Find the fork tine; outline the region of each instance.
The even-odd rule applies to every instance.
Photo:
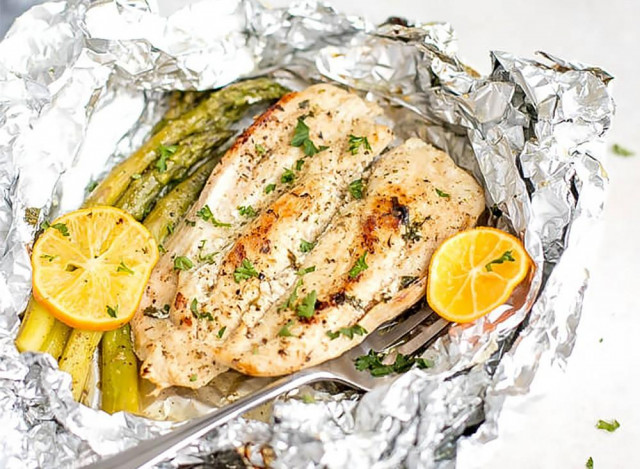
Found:
[[[385,330],[386,331],[376,332],[367,338],[366,345],[370,346],[374,351],[379,352],[393,345],[399,340],[415,328],[433,313],[431,309],[426,306],[400,323]]]
[[[397,349],[398,353],[402,353],[404,355],[410,355],[414,353],[428,342],[434,338],[449,325],[449,322],[441,318],[440,318],[435,322],[426,327],[420,326],[420,332],[410,339],[410,340],[403,344]]]

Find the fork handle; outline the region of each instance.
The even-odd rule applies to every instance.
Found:
[[[208,414],[185,423],[169,433],[143,442],[111,457],[86,466],[86,469],[130,469],[147,468],[173,455],[179,450],[205,434],[250,410],[284,393],[308,383],[334,378],[331,374],[316,370],[304,370],[282,378],[262,389]]]

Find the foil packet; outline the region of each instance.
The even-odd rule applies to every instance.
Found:
[[[121,413],[110,415],[72,401],[69,378],[48,355],[17,352],[13,342],[31,288],[29,250],[40,221],[78,207],[86,194],[85,187],[138,145],[159,113],[162,90],[216,88],[239,78],[269,73],[293,86],[328,79],[348,86],[382,103],[398,137],[420,136],[448,152],[459,165],[471,171],[483,185],[496,225],[521,235],[536,267],[518,307],[499,309],[470,325],[453,327],[425,353],[437,363],[433,369],[411,371],[386,386],[363,395],[350,392],[331,393],[311,388],[298,391],[314,399],[278,398],[268,422],[240,418],[201,439],[158,467],[229,466],[392,468],[454,467],[457,448],[469,451],[498,435],[497,419],[505,397],[526,391],[539,366],[551,361],[562,362],[571,354],[588,278],[590,233],[602,210],[608,177],[601,163],[603,141],[615,109],[606,85],[612,77],[601,69],[567,61],[542,53],[539,61],[492,51],[493,71],[482,77],[458,60],[456,34],[447,23],[409,24],[394,20],[377,27],[360,18],[345,16],[325,4],[307,0],[282,9],[270,9],[253,0],[194,2],[166,16],[146,0],[69,0],[38,5],[17,20],[0,45],[0,424],[0,466],[9,468],[78,467],[172,429],[174,423]],[[194,399],[172,396],[186,416],[204,412]]]

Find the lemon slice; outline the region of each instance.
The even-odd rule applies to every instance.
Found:
[[[128,322],[136,311],[152,269],[158,259],[158,247],[146,228],[125,212],[113,207],[97,206],[72,212],[55,220],[38,239],[34,245],[32,254],[33,280],[33,292],[36,299],[61,321],[74,328],[96,331],[113,330]]]
[[[427,288],[427,300],[432,309],[443,318],[458,323],[470,322],[490,312],[507,301],[515,288],[526,276],[533,263],[519,239],[505,232],[492,228],[482,227],[459,233],[446,240],[435,252],[430,263]]]

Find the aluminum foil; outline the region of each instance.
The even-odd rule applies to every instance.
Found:
[[[144,0],[105,1],[71,0],[37,6],[17,20],[0,47],[0,466],[11,468],[79,466],[169,430],[172,424],[121,413],[111,416],[72,401],[69,379],[48,355],[19,354],[12,343],[30,290],[29,249],[39,221],[78,207],[89,184],[139,143],[158,112],[159,92],[171,89],[204,89],[224,85],[238,78],[273,72],[291,82],[331,80],[348,85],[383,103],[399,137],[418,135],[448,151],[458,164],[472,171],[485,188],[495,224],[521,235],[537,267],[513,307],[501,308],[471,325],[453,327],[426,352],[437,364],[427,372],[415,370],[368,394],[328,393],[310,388],[297,393],[314,399],[290,397],[276,401],[270,422],[238,419],[159,464],[164,468],[203,463],[235,464],[239,453],[247,464],[278,467],[384,468],[454,467],[457,448],[470,449],[498,435],[496,420],[506,396],[526,392],[538,366],[548,360],[564,361],[571,352],[588,278],[590,230],[601,212],[608,178],[600,162],[602,141],[615,109],[605,84],[612,78],[600,69],[541,54],[545,63],[492,51],[493,72],[481,77],[458,59],[455,33],[448,24],[386,25],[376,27],[359,18],[344,16],[326,5],[312,1],[296,3],[285,9],[268,9],[253,0],[195,2],[167,16]]]

